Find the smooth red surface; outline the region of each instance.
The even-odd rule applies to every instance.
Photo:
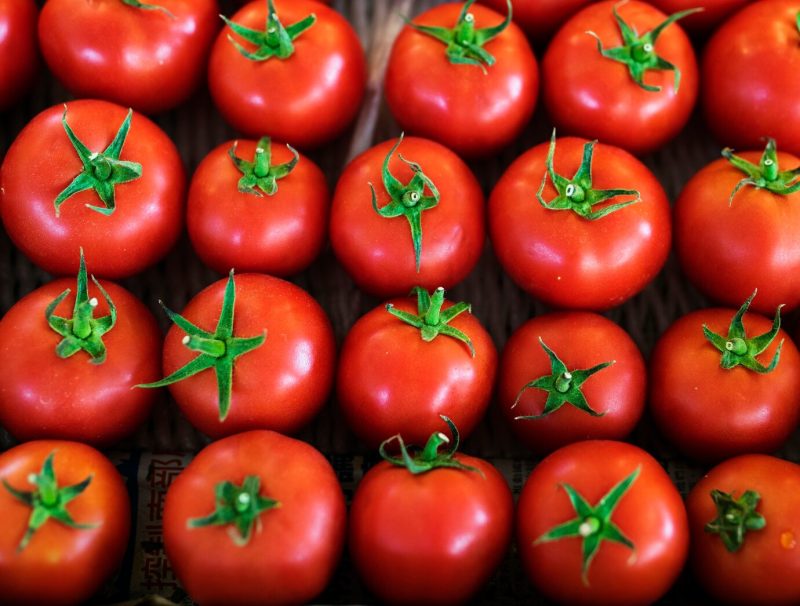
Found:
[[[29,90],[34,80],[39,62],[36,31],[38,12],[35,0],[0,0],[0,110],[4,110],[12,106],[24,94]]]
[[[672,14],[677,12],[695,8],[703,8],[702,12],[690,15],[680,20],[681,26],[690,32],[707,32],[720,24],[737,11],[754,0],[651,0],[651,3],[666,14]]]
[[[513,21],[518,24],[529,37],[538,42],[542,42],[551,36],[564,21],[582,7],[594,0],[513,0]],[[499,13],[506,14],[507,10],[507,0],[479,0],[484,4],[490,7]]]

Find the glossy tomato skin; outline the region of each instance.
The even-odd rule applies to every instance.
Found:
[[[335,361],[335,342],[330,322],[319,304],[301,288],[283,280],[262,274],[237,274],[235,278],[236,295],[233,333],[234,337],[255,337],[267,332],[264,345],[235,359],[230,410],[225,421],[220,422],[216,375],[212,368],[169,386],[170,393],[193,426],[214,439],[253,429],[271,429],[286,434],[297,432],[315,416],[326,400],[332,386]],[[217,324],[227,279],[214,283],[196,295],[180,313],[201,329],[213,332]],[[199,355],[181,344],[185,333],[173,324],[166,337],[163,356],[163,372],[166,377]]]
[[[526,322],[513,333],[507,342],[500,361],[498,381],[498,401],[500,408],[518,439],[537,454],[545,454],[569,443],[585,439],[622,439],[632,431],[643,412],[646,392],[646,368],[642,355],[629,335],[615,323],[600,315],[584,312],[557,312],[539,316]],[[540,337],[570,370],[588,369],[598,364],[614,361],[612,365],[594,373],[580,388],[589,405],[604,416],[593,416],[565,402],[558,410],[540,419],[524,420],[515,417],[542,414],[548,392],[535,388],[525,389],[515,407],[516,398],[524,386],[537,378],[552,374],[550,360],[539,342]]]
[[[542,42],[550,37],[565,20],[585,5],[594,0],[515,0],[513,4],[513,19],[531,39],[537,42]],[[506,14],[507,0],[481,0],[481,3],[490,7],[501,14]]]
[[[367,586],[384,604],[465,604],[489,579],[500,563],[510,544],[513,515],[513,503],[511,493],[502,475],[487,461],[464,455],[456,455],[455,459],[480,471],[440,468],[418,475],[384,461],[370,469],[358,485],[351,507],[348,545],[357,570]]]
[[[295,52],[287,61],[274,58],[261,62],[250,61],[241,55],[228,39],[229,34],[252,51],[253,47],[226,28],[218,36],[212,49],[209,65],[209,87],[215,104],[225,120],[236,129],[251,137],[267,135],[302,148],[315,148],[331,140],[344,131],[357,113],[366,86],[366,60],[358,36],[342,15],[316,1],[304,0],[278,0],[274,5],[283,25],[288,26],[314,13],[317,22],[294,41]],[[263,30],[266,22],[266,2],[252,1],[231,17],[232,21],[246,27]]]
[[[696,8],[703,8],[702,12],[695,13],[680,20],[681,26],[688,31],[701,33],[710,31],[747,4],[754,0],[651,0],[651,4],[668,15],[681,11]]]
[[[7,109],[17,102],[22,95],[29,90],[34,80],[39,61],[37,48],[36,27],[38,12],[35,0],[0,0],[0,111]]]
[[[567,21],[553,38],[544,56],[542,67],[543,93],[545,103],[552,120],[561,132],[578,135],[619,146],[637,155],[643,155],[659,148],[678,134],[688,120],[696,101],[698,88],[698,68],[692,45],[678,23],[664,29],[654,45],[656,53],[679,68],[681,73],[678,93],[674,88],[674,72],[648,70],[644,78],[645,84],[662,87],[660,92],[651,92],[643,89],[632,79],[626,65],[602,56],[598,50],[596,39],[585,32],[594,31],[607,48],[622,45],[621,35],[611,9],[616,5],[620,16],[641,34],[653,29],[668,17],[647,3],[636,0],[621,4],[611,0],[589,5]]]
[[[439,205],[421,212],[422,241],[420,271],[416,271],[412,236],[408,220],[403,216],[387,219],[376,213],[372,206],[370,184],[374,185],[378,207],[382,208],[392,200],[382,183],[382,165],[397,140],[390,140],[373,147],[356,158],[346,167],[337,184],[331,209],[330,232],[331,243],[335,254],[359,288],[381,297],[405,295],[417,284],[429,290],[442,286],[447,289],[463,280],[475,266],[483,249],[485,238],[484,198],[479,183],[467,165],[455,154],[442,145],[430,140],[406,136],[390,160],[389,167],[392,174],[405,185],[412,179],[413,172],[399,157],[418,163],[440,192]],[[431,195],[426,187],[424,195]]]
[[[797,537],[800,532],[800,467],[791,462],[765,455],[752,454],[732,458],[713,468],[694,486],[686,501],[692,540],[691,563],[698,582],[715,598],[727,604],[791,605],[800,602],[800,589],[796,582],[800,569],[800,553],[797,548]],[[759,492],[760,498],[756,511],[764,517],[766,524],[762,530],[746,532],[742,547],[735,553],[728,552],[718,534],[714,534],[704,531],[705,525],[718,517],[710,492],[716,489],[740,498],[747,489]]]
[[[141,163],[142,177],[116,186],[116,210],[108,217],[85,206],[103,204],[93,189],[79,193],[64,202],[60,209],[60,217],[55,216],[54,201],[82,170],[83,166],[61,123],[64,106],[58,105],[43,111],[26,126],[11,145],[0,169],[0,216],[11,239],[24,254],[45,271],[59,275],[76,274],[79,266],[79,251],[82,247],[95,275],[111,278],[128,277],[153,264],[166,254],[176,240],[182,228],[185,187],[185,173],[178,151],[164,132],[146,117],[135,113],[119,159]],[[104,151],[111,142],[127,115],[126,108],[104,101],[80,100],[67,103],[67,122],[81,141],[93,152]]]
[[[203,77],[210,46],[219,27],[217,0],[155,0],[151,2],[169,11],[173,17],[163,11],[137,9],[117,0],[86,2],[82,0],[48,0],[42,10],[39,22],[39,36],[42,53],[51,71],[65,87],[77,97],[105,99],[150,114],[173,108],[186,100],[197,87]]]
[[[662,596],[677,578],[687,557],[689,542],[686,512],[679,493],[657,460],[638,447],[622,442],[590,440],[569,445],[556,451],[543,460],[529,476],[519,498],[516,516],[516,533],[524,570],[537,589],[550,599],[562,604],[651,604]],[[613,511],[611,520],[635,545],[636,551],[609,541],[602,541],[589,569],[587,586],[581,579],[582,561],[581,539],[571,538],[534,544],[535,540],[554,527],[576,517],[563,484],[570,484],[593,506],[613,487],[638,468],[639,475]]]
[[[570,211],[545,209],[535,197],[544,176],[548,144],[543,142],[523,154],[508,168],[494,188],[489,201],[489,231],[495,253],[504,269],[518,285],[534,297],[558,308],[604,310],[620,304],[644,288],[657,274],[665,262],[670,248],[671,234],[670,208],[665,192],[653,174],[638,160],[622,149],[600,143],[595,146],[593,160],[593,185],[595,189],[634,189],[640,191],[641,201],[591,222]],[[580,165],[585,140],[567,137],[557,139],[554,162],[555,172],[570,179]],[[542,195],[545,201],[552,201],[557,195],[549,177]],[[630,200],[630,196],[613,198],[610,204]]]
[[[485,73],[479,66],[451,64],[445,53],[446,45],[406,25],[396,39],[390,55],[385,78],[385,94],[390,110],[402,129],[410,133],[438,141],[464,157],[488,156],[511,142],[528,123],[535,107],[538,91],[538,68],[536,60],[522,31],[513,22],[503,33],[484,45],[484,50],[494,56],[496,61]],[[433,8],[414,18],[415,24],[453,28],[464,3],[447,3]],[[503,21],[503,15],[480,5],[474,5],[469,9],[475,18],[475,28],[491,27]]]
[[[304,155],[289,175],[277,181],[278,189],[274,196],[240,193],[236,185],[242,176],[227,154],[234,142],[230,141],[213,149],[201,162],[191,180],[187,209],[187,228],[195,251],[205,264],[223,274],[232,268],[245,272],[261,272],[276,276],[292,275],[304,269],[316,258],[325,243],[329,201],[329,193],[324,173]],[[272,165],[284,164],[294,157],[284,144],[272,142]],[[236,156],[252,162],[257,142],[249,140],[238,141]]]
[[[130,506],[124,482],[112,463],[94,448],[77,442],[44,440],[24,443],[0,454],[0,477],[16,489],[27,491],[34,489],[27,479],[31,473],[39,473],[47,456],[54,452],[53,465],[58,487],[72,486],[92,476],[89,486],[65,507],[75,522],[96,525],[88,529],[73,529],[51,519],[37,530],[23,551],[17,549],[28,525],[31,509],[16,499],[3,486],[0,492],[0,509],[3,513],[3,522],[0,526],[0,591],[6,604],[25,604],[75,605],[84,603],[94,594],[119,566],[127,545],[130,528]]]
[[[764,365],[768,365],[779,343],[783,340],[780,361],[772,372],[760,375],[741,366],[726,370],[720,367],[721,354],[703,335],[703,323],[717,334],[726,335],[735,310],[714,308],[696,311],[680,318],[662,335],[656,344],[650,362],[650,405],[652,414],[660,430],[687,456],[704,461],[716,461],[739,454],[755,452],[770,452],[776,449],[788,438],[800,419],[800,352],[789,337],[782,329],[769,348],[758,358]],[[773,322],[757,314],[745,314],[744,319],[745,334],[750,337],[768,332]]]
[[[393,316],[381,305],[360,318],[347,335],[341,349],[336,382],[337,399],[348,425],[369,448],[376,448],[382,441],[400,433],[407,444],[425,444],[430,435],[441,430],[441,413],[451,418],[464,439],[469,435],[483,416],[491,396],[497,365],[497,353],[490,336],[475,317],[468,313],[459,314],[450,324],[470,337],[475,349],[474,359],[465,343],[441,334],[428,343],[422,340],[420,330]],[[390,302],[399,310],[416,313],[416,302],[411,299],[395,299]],[[445,302],[444,310],[451,305]]]
[[[145,421],[156,398],[156,392],[132,388],[137,384],[158,380],[160,371],[161,335],[154,317],[146,307],[128,291],[113,283],[101,282],[117,309],[117,324],[102,337],[108,355],[102,364],[93,364],[89,355],[82,350],[66,359],[57,357],[55,350],[62,337],[49,327],[45,314],[46,307],[68,287],[72,292],[54,309],[57,316],[71,318],[75,297],[75,280],[66,278],[51,282],[31,293],[12,307],[0,321],[0,424],[19,440],[50,438],[76,440],[98,446],[109,446],[132,433]],[[99,299],[94,318],[109,315],[107,303],[95,285],[90,282],[89,296]]]
[[[271,431],[260,430],[242,433],[215,442],[203,449],[171,485],[167,493],[164,509],[164,542],[168,557],[178,577],[194,600],[204,605],[255,604],[299,604],[308,602],[323,590],[332,576],[344,545],[346,522],[346,509],[343,493],[331,466],[322,454],[306,443]],[[215,510],[215,486],[228,480],[240,486],[247,476],[257,476],[260,480],[260,495],[277,500],[281,506],[262,512],[247,544],[242,546],[233,543],[227,526],[187,527],[187,520],[208,516]]]

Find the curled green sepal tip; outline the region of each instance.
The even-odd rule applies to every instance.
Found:
[[[777,155],[776,141],[769,137],[758,166],[734,154],[730,148],[723,149],[721,153],[733,166],[747,175],[737,183],[729,198],[729,205],[731,205],[736,194],[744,187],[749,185],[759,189],[765,189],[775,194],[782,195],[787,195],[800,191],[800,166],[790,170],[784,171],[779,170]]]
[[[747,490],[739,498],[735,498],[733,494],[714,489],[710,494],[717,511],[717,517],[705,525],[704,530],[712,534],[718,534],[726,549],[733,554],[743,546],[746,532],[762,530],[766,525],[766,519],[756,511],[761,497],[757,491]]]
[[[32,509],[26,530],[17,548],[18,553],[23,551],[29,543],[37,530],[45,524],[50,518],[70,528],[81,530],[95,528],[99,524],[76,523],[66,508],[69,503],[85,491],[93,479],[91,474],[80,482],[70,486],[59,488],[55,475],[53,463],[55,450],[46,457],[39,474],[29,474],[28,480],[35,488],[29,492],[12,487],[5,479],[1,480],[5,488],[14,498]]]
[[[278,180],[282,179],[289,175],[298,163],[300,157],[298,152],[288,144],[286,146],[294,156],[291,161],[277,165],[272,165],[271,144],[271,137],[265,136],[258,141],[253,161],[247,161],[238,157],[236,153],[238,141],[234,142],[228,153],[233,164],[242,175],[238,182],[237,187],[239,192],[261,197],[265,194],[272,197],[278,190]]]
[[[783,306],[779,305],[776,311],[772,327],[768,332],[755,337],[747,338],[742,319],[756,294],[757,289],[743,304],[732,318],[726,337],[712,332],[705,323],[702,328],[704,335],[709,342],[722,353],[720,366],[725,369],[731,369],[739,365],[758,373],[764,374],[772,371],[777,365],[779,361],[783,340],[781,340],[769,365],[765,366],[755,358],[765,351],[774,340],[781,327],[780,311]]]
[[[255,51],[249,51],[229,34],[228,39],[243,57],[253,61],[264,61],[274,58],[285,60],[292,56],[295,50],[293,42],[316,22],[316,17],[313,13],[291,25],[283,26],[273,6],[273,0],[268,0],[266,26],[264,30],[251,29],[236,23],[221,15],[220,16],[230,29],[242,38],[256,47]]]
[[[621,544],[633,550],[635,558],[635,545],[611,520],[614,510],[639,475],[641,468],[637,467],[633,472],[613,487],[594,506],[590,505],[580,493],[567,483],[561,484],[569,498],[577,517],[552,528],[534,541],[534,545],[566,538],[582,538],[582,568],[581,577],[584,585],[589,586],[588,574],[591,563],[604,540]]]
[[[258,529],[260,525],[260,514],[267,510],[280,507],[280,502],[260,495],[260,477],[253,475],[245,476],[242,486],[238,486],[230,481],[219,482],[215,488],[216,501],[215,506],[215,511],[207,516],[187,520],[187,527],[191,529],[209,526],[232,526],[227,532],[236,546],[244,546],[249,542],[254,528]]]
[[[156,388],[166,386],[188,378],[213,367],[217,379],[220,422],[224,422],[230,409],[234,361],[239,357],[263,345],[266,338],[266,330],[260,335],[252,337],[233,337],[235,294],[234,273],[231,269],[225,289],[220,316],[214,333],[203,330],[171,310],[161,303],[168,317],[187,334],[182,341],[187,348],[199,352],[198,356],[168,376],[156,382],[136,385],[142,388]]]
[[[122,0],[123,3],[134,8],[145,10],[157,11],[162,13],[168,16],[172,19],[176,19],[176,16],[170,11],[164,7],[156,4],[144,3],[139,0]]]

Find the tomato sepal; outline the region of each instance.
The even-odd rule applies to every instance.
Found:
[[[784,196],[800,191],[800,166],[786,171],[779,171],[776,143],[771,136],[768,140],[758,165],[734,154],[732,148],[724,148],[721,153],[733,166],[748,175],[737,183],[729,198],[729,206],[732,205],[733,199],[742,187],[750,185],[758,189],[766,189],[772,193]],[[797,16],[800,20],[800,12]]]
[[[261,197],[265,194],[272,197],[279,190],[277,181],[288,176],[299,162],[300,156],[296,149],[287,144],[286,146],[293,155],[292,159],[285,163],[276,165],[271,165],[271,139],[268,135],[258,140],[252,161],[246,161],[236,155],[238,141],[234,142],[228,153],[233,165],[243,174],[236,185],[239,192]]]
[[[288,26],[283,26],[274,7],[273,0],[268,0],[268,6],[265,30],[258,30],[246,27],[236,23],[221,15],[220,16],[227,26],[234,32],[245,40],[255,45],[258,49],[253,52],[249,51],[229,34],[227,38],[243,57],[249,60],[259,62],[268,60],[274,57],[284,61],[294,54],[294,46],[293,42],[316,22],[316,15],[312,13],[304,18]]]
[[[124,4],[132,7],[137,9],[161,12],[166,15],[170,18],[174,20],[177,18],[173,13],[166,8],[160,5],[147,3],[144,3],[139,0],[121,0]]]
[[[737,499],[733,494],[714,489],[710,494],[717,510],[717,517],[704,526],[704,531],[713,534],[718,534],[726,549],[731,553],[737,552],[744,544],[745,536],[748,531],[755,531],[762,530],[766,525],[766,518],[756,511],[761,497],[759,493],[753,490],[747,490]]]

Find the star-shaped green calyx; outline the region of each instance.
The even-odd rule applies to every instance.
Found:
[[[424,34],[432,37],[446,45],[445,53],[451,63],[479,66],[485,74],[486,68],[495,64],[495,57],[485,50],[483,46],[503,32],[510,25],[512,18],[512,5],[511,0],[507,0],[507,14],[505,19],[496,26],[481,28],[476,28],[474,15],[468,11],[476,0],[467,0],[464,4],[454,27],[450,28],[417,24],[404,17],[407,25]]]
[[[271,196],[277,193],[279,180],[289,175],[298,163],[300,157],[298,152],[287,143],[287,148],[293,153],[293,159],[286,163],[272,166],[271,161],[271,137],[265,136],[258,141],[253,160],[252,162],[241,159],[236,154],[238,141],[234,142],[233,146],[229,149],[228,154],[235,167],[244,175],[239,179],[237,187],[239,192],[261,197],[265,194]]]
[[[614,510],[641,472],[638,466],[633,472],[617,484],[593,506],[588,503],[580,493],[568,484],[561,484],[569,497],[572,506],[578,517],[552,528],[534,541],[534,545],[568,538],[578,537],[582,539],[582,583],[588,586],[588,574],[591,563],[600,548],[602,541],[609,541],[621,544],[635,551],[635,546],[611,520]]]
[[[31,540],[37,530],[43,526],[48,520],[52,519],[64,525],[74,529],[89,529],[97,527],[97,524],[76,523],[65,507],[73,500],[85,491],[94,477],[90,475],[82,481],[71,486],[59,488],[55,475],[53,464],[55,450],[46,457],[39,474],[33,473],[28,476],[28,482],[34,486],[34,490],[26,491],[12,487],[4,477],[2,482],[6,490],[16,499],[32,509],[29,519],[27,528],[16,550],[23,551]]]
[[[391,158],[403,140],[403,133],[384,159],[382,170],[382,181],[385,189],[391,199],[387,204],[379,209],[374,184],[369,183],[372,196],[372,206],[376,213],[385,218],[393,218],[404,216],[409,223],[415,259],[415,267],[418,274],[420,270],[422,243],[422,234],[421,217],[423,212],[438,205],[440,197],[439,192],[435,185],[425,174],[419,164],[406,160],[400,153],[399,158],[413,170],[413,175],[408,184],[403,184],[390,173],[389,164]],[[431,195],[425,194],[426,187]]]
[[[259,62],[275,58],[286,60],[294,54],[294,41],[315,23],[316,17],[313,13],[293,24],[284,27],[281,22],[273,6],[273,0],[267,0],[267,16],[265,30],[252,29],[238,24],[221,15],[224,22],[240,37],[256,46],[255,51],[249,51],[229,34],[228,39],[245,59]]]
[[[755,358],[767,349],[776,337],[781,325],[780,312],[782,305],[777,308],[771,330],[759,336],[747,338],[742,319],[756,294],[757,289],[744,303],[732,318],[727,336],[724,337],[713,332],[704,323],[703,332],[707,340],[722,353],[720,366],[725,369],[731,369],[739,365],[758,373],[764,374],[772,371],[778,364],[783,341],[781,340],[769,365],[765,366]]]
[[[142,174],[142,167],[140,163],[120,160],[120,154],[129,133],[133,111],[129,109],[126,117],[109,146],[102,152],[93,152],[86,147],[75,134],[67,122],[67,107],[65,103],[62,118],[62,125],[71,143],[83,165],[83,169],[57,197],[54,201],[55,213],[56,217],[60,216],[60,206],[72,196],[80,192],[93,189],[105,206],[85,205],[90,209],[107,216],[111,215],[115,209],[115,186],[138,179]]]
[[[139,9],[143,10],[158,11],[163,13],[173,19],[176,19],[175,15],[170,11],[164,7],[156,4],[144,3],[138,0],[121,0],[123,4]]]
[[[208,526],[230,526],[228,533],[233,542],[238,546],[245,546],[249,542],[254,530],[260,528],[260,516],[263,512],[280,506],[279,501],[259,495],[261,479],[256,475],[245,476],[242,486],[238,486],[230,481],[221,482],[215,486],[216,502],[215,511],[207,516],[199,518],[192,518],[187,521],[187,528],[200,528]]]
[[[260,335],[252,337],[233,337],[235,297],[234,273],[231,269],[225,289],[220,316],[214,334],[196,326],[180,315],[161,304],[169,318],[187,334],[182,341],[186,347],[201,354],[165,378],[153,383],[136,385],[143,388],[154,388],[166,386],[188,378],[213,367],[217,380],[219,404],[219,422],[225,421],[230,408],[234,363],[237,358],[263,345],[266,338],[266,330]]]
[[[102,337],[116,325],[117,313],[116,308],[109,295],[93,275],[92,279],[109,307],[109,315],[94,319],[94,313],[99,301],[88,296],[87,274],[83,250],[81,249],[75,301],[72,318],[64,318],[55,315],[55,309],[70,293],[72,289],[67,289],[48,305],[45,311],[45,316],[51,329],[63,337],[54,350],[60,358],[67,358],[82,350],[89,354],[92,364],[102,364],[106,358],[106,348]]]
[[[581,387],[586,380],[594,374],[616,362],[612,360],[598,364],[588,369],[569,370],[556,354],[544,342],[540,336],[539,341],[550,360],[551,368],[551,374],[542,376],[529,382],[521,388],[511,408],[516,407],[525,391],[531,388],[541,389],[548,393],[542,414],[537,415],[517,416],[514,420],[533,420],[542,418],[554,412],[567,403],[593,416],[603,416],[605,412],[598,412],[591,407],[582,392]]]
[[[584,146],[581,164],[571,180],[556,173],[554,169],[554,156],[556,148],[556,134],[554,129],[552,134],[546,162],[546,171],[536,195],[538,202],[545,208],[551,210],[566,210],[574,212],[583,218],[590,220],[597,220],[630,205],[641,201],[638,190],[618,189],[598,190],[592,188],[592,163],[594,147],[598,141],[588,141]],[[546,202],[542,196],[549,176],[558,194],[553,200]],[[626,195],[635,196],[633,199],[617,203],[609,204],[595,210],[595,206],[612,198]]]
[[[766,525],[765,517],[756,511],[761,497],[757,491],[747,490],[739,498],[735,498],[732,493],[727,493],[714,489],[709,493],[717,509],[717,517],[705,525],[704,530],[709,533],[718,534],[728,552],[735,553],[743,546],[746,532],[762,530]]]
[[[586,33],[596,38],[598,51],[606,58],[622,63],[627,66],[630,75],[636,84],[646,91],[659,92],[662,87],[645,84],[643,80],[648,70],[670,70],[674,72],[674,91],[678,92],[681,74],[678,67],[658,55],[655,50],[655,46],[657,39],[664,29],[678,20],[692,14],[703,10],[698,8],[681,11],[670,15],[667,19],[650,31],[639,36],[635,28],[627,24],[618,13],[617,8],[627,0],[623,0],[612,8],[613,15],[618,25],[623,42],[621,46],[604,49],[602,42],[597,34],[590,31]]]
[[[784,171],[779,170],[776,145],[775,139],[769,138],[758,166],[734,154],[730,148],[723,149],[721,153],[733,166],[741,171],[747,176],[738,182],[731,194],[729,200],[729,205],[733,203],[733,199],[740,189],[748,185],[760,189],[765,189],[772,193],[780,195],[787,195],[800,191],[800,166],[790,170]]]
[[[418,286],[411,292],[417,296],[418,310],[417,315],[398,309],[392,304],[386,304],[387,311],[401,320],[419,329],[423,340],[429,342],[438,336],[443,335],[457,339],[467,345],[471,355],[475,357],[475,349],[469,336],[457,329],[449,325],[450,321],[463,312],[468,312],[472,309],[467,302],[459,302],[442,311],[445,292],[442,287],[437,288],[431,296],[425,289]]]

